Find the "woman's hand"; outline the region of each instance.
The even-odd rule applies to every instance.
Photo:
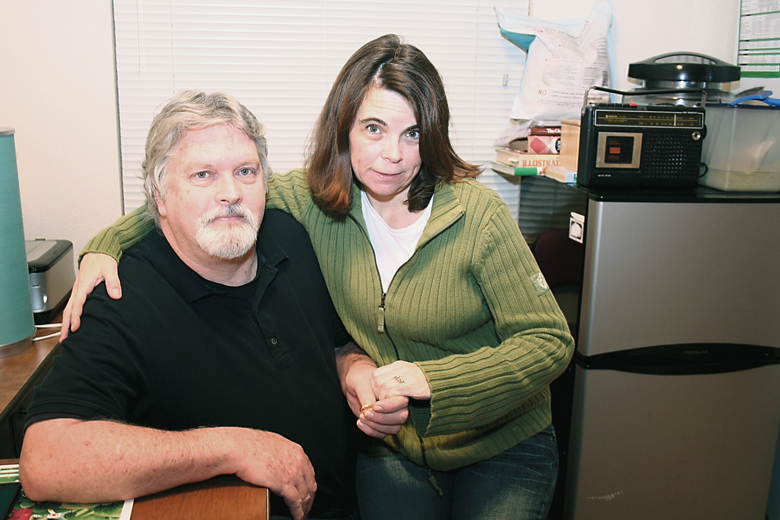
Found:
[[[372,375],[372,385],[379,400],[387,399],[399,396],[421,400],[427,400],[431,398],[431,391],[424,372],[418,365],[404,361],[397,361],[376,369]]]
[[[397,433],[408,418],[408,398],[399,395],[389,399],[377,400],[379,388],[372,387],[373,380],[372,376],[376,369],[376,363],[363,351],[353,343],[349,344],[337,350],[336,359],[343,392],[354,415],[358,418],[357,425],[359,429],[369,436],[380,438]]]
[[[76,331],[80,326],[80,319],[86,298],[99,283],[105,281],[108,294],[113,299],[121,299],[121,288],[117,271],[117,263],[112,256],[99,253],[88,253],[82,259],[77,277],[68,302],[63,312],[62,326],[60,336],[60,343],[68,336],[69,331]]]
[[[372,437],[380,438],[397,433],[408,418],[408,398],[401,396],[395,396],[387,399],[377,398],[379,389],[372,386],[372,378],[375,368],[363,364],[354,366],[350,373],[347,396],[350,407],[358,418],[357,425],[360,430]]]
[[[356,387],[361,386],[365,389],[370,389],[371,394],[363,394],[369,396],[373,396],[376,400],[365,398],[361,402],[358,398],[348,399],[353,410],[358,403],[362,403],[358,423],[358,427],[367,434],[371,436],[381,438],[389,434],[396,434],[409,417],[409,398],[426,400],[431,398],[430,388],[424,373],[417,365],[403,361],[397,361],[392,364],[370,370],[368,366],[364,365],[354,372],[361,372],[356,378],[361,382]]]

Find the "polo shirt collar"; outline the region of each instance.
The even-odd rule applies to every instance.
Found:
[[[231,287],[207,280],[186,265],[171,247],[161,230],[157,228],[144,239],[150,261],[154,267],[168,282],[179,295],[189,304],[208,296],[229,294],[240,288]],[[256,277],[250,282],[241,287],[257,282],[262,285],[262,290],[255,291],[256,296],[255,307],[266,289],[277,273],[276,266],[288,257],[285,251],[273,235],[271,229],[264,233],[261,225],[256,251],[258,262]]]

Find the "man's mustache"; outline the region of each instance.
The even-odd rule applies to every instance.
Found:
[[[201,225],[209,225],[218,218],[234,216],[235,215],[241,216],[245,221],[253,225],[256,220],[253,213],[243,204],[239,203],[224,207],[216,208],[208,211],[201,216],[199,220]]]

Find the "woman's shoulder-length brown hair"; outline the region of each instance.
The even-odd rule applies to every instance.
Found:
[[[463,177],[476,177],[480,172],[479,167],[464,161],[455,153],[449,138],[450,114],[443,83],[436,69],[422,52],[414,46],[403,43],[397,35],[385,35],[366,44],[352,55],[341,70],[334,83],[313,131],[306,161],[307,178],[313,199],[325,213],[335,216],[344,216],[350,209],[353,178],[351,164],[349,134],[362,103],[371,88],[378,87],[398,93],[409,102],[414,112],[420,132],[419,150],[422,164],[418,174],[411,184],[407,201],[410,211],[419,211],[427,206],[438,182],[452,182]]]

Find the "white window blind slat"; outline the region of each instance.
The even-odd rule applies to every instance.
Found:
[[[364,43],[382,34],[397,33],[424,51],[438,69],[446,86],[452,119],[451,136],[456,150],[465,160],[484,165],[495,157],[493,140],[509,123],[509,111],[520,84],[525,54],[500,36],[494,13],[494,5],[528,12],[528,0],[380,1],[328,0],[266,1],[232,0],[226,3],[203,0],[114,0],[115,33],[124,198],[125,212],[144,204],[139,175],[146,133],[157,107],[180,89],[218,90],[232,93],[266,124],[270,164],[276,172],[301,167],[309,133],[334,79],[346,59]],[[499,192],[517,218],[519,188],[487,169],[479,180]]]

